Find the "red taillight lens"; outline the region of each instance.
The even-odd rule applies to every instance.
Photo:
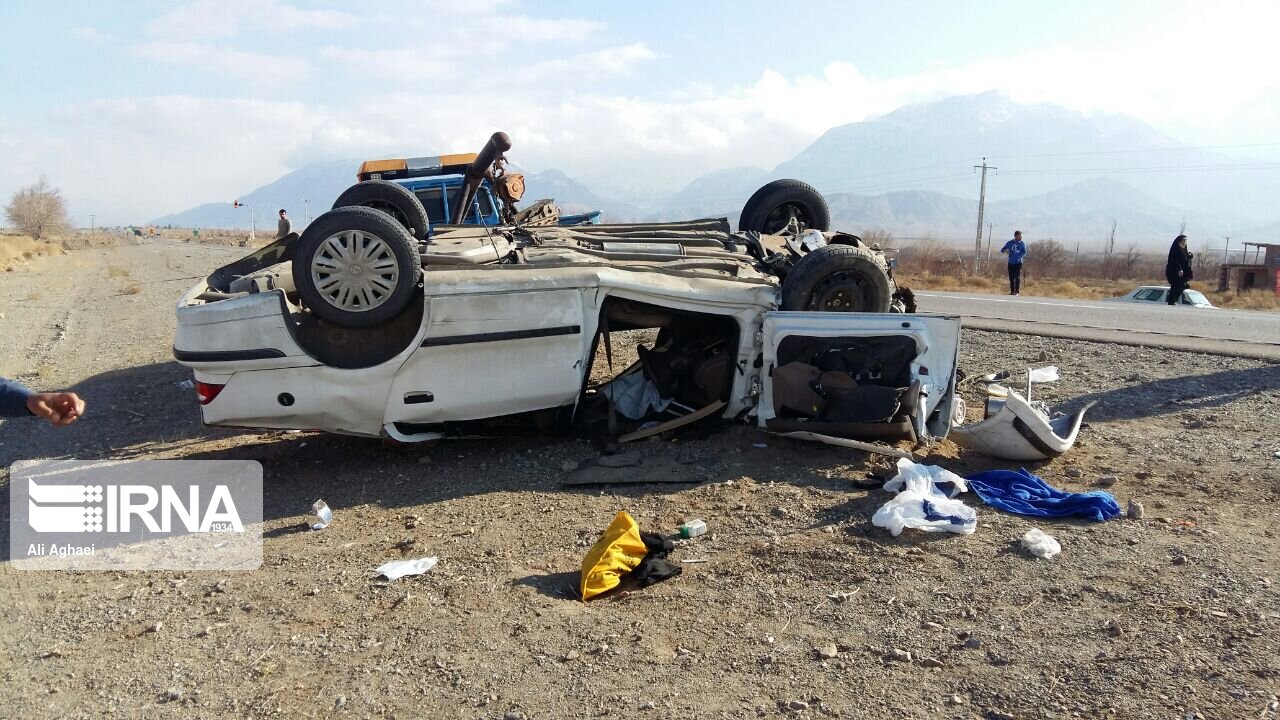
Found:
[[[206,405],[215,399],[225,386],[224,384],[212,384],[197,381],[195,384],[198,400],[201,405]]]

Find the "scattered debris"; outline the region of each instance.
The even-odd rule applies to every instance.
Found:
[[[1061,545],[1056,539],[1037,528],[1032,528],[1021,539],[1022,545],[1038,558],[1051,559],[1061,552]]]
[[[593,462],[587,461],[568,474],[562,485],[567,486],[678,483],[696,483],[714,479],[710,473],[700,472],[702,466],[680,462],[673,456],[662,454],[651,456],[642,456],[638,451],[602,456]]]
[[[968,477],[968,483],[973,490],[985,503],[1003,511],[1026,516],[1045,517],[1079,517],[1096,521],[1102,521],[1118,517],[1121,513],[1120,507],[1111,494],[1101,491],[1082,493],[1071,493],[1054,488],[1042,479],[1024,469],[1016,471],[998,470],[986,471]]]
[[[313,530],[321,530],[327,528],[332,521],[332,512],[328,505],[322,499],[318,499],[311,505],[311,515],[307,525]]]
[[[600,457],[597,462],[601,467],[614,468],[633,467],[641,465],[642,458],[639,452],[629,452],[610,455],[605,455]]]
[[[897,495],[876,511],[872,519],[873,525],[887,529],[896,537],[902,530],[909,527],[931,532],[951,532],[961,534],[972,534],[976,528],[976,511],[953,497],[967,489],[964,479],[940,467],[918,464],[906,459],[899,459],[898,474],[885,483],[885,490],[900,490]]]
[[[831,643],[823,645],[816,649],[818,657],[825,660],[828,659],[832,659],[838,656],[838,649],[836,645]]]
[[[1144,514],[1144,508],[1141,502],[1133,499],[1130,499],[1128,503],[1127,513],[1129,518],[1137,520],[1143,518]]]
[[[1062,455],[1071,449],[1074,445],[1085,414],[1095,403],[1091,402],[1072,414],[1051,418],[1016,392],[1009,389],[1005,398],[987,398],[985,419],[978,423],[954,428],[948,437],[958,444],[996,458],[1019,461],[1045,460]]]
[[[399,560],[390,561],[376,568],[375,572],[391,581],[404,577],[424,574],[433,568],[438,562],[438,557],[425,557],[417,559]]]
[[[889,661],[909,663],[912,661],[912,654],[908,651],[896,648],[891,648],[884,658]]]
[[[194,381],[190,379],[186,379],[175,383],[176,387],[183,390],[189,390],[194,389]]]
[[[707,525],[703,520],[695,519],[687,522],[679,526],[678,530],[681,538],[692,538],[700,536],[707,532]]]
[[[805,431],[792,431],[788,432],[771,432],[771,434],[794,439],[821,442],[826,444],[869,452],[893,457],[909,459],[913,457],[910,453],[886,445],[838,437]]]

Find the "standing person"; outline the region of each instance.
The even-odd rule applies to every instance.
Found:
[[[1188,240],[1185,235],[1178,235],[1171,246],[1166,267],[1166,278],[1170,286],[1167,297],[1167,304],[1172,307],[1179,302],[1193,277],[1191,261],[1191,253],[1187,251]]]
[[[34,415],[45,419],[55,426],[69,425],[85,412],[85,403],[77,394],[69,392],[37,393],[16,382],[0,377],[0,417],[14,418]]]
[[[292,226],[291,221],[288,217],[285,209],[280,209],[278,213],[279,218],[277,234],[274,240],[280,240],[294,234],[292,230]]]
[[[1028,253],[1027,247],[1022,238],[1022,231],[1015,231],[1013,238],[1007,242],[999,251],[1003,254],[1008,254],[1008,270],[1010,289],[1010,295],[1016,296],[1020,295],[1021,277],[1023,262]]]

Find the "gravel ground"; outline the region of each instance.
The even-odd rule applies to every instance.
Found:
[[[1275,718],[1280,690],[1280,511],[1280,365],[1060,339],[965,331],[961,366],[972,373],[1056,363],[1064,378],[1036,394],[1064,411],[1098,399],[1073,452],[1030,468],[1061,488],[1087,490],[1107,482],[1122,504],[1134,498],[1146,507],[1143,520],[1033,522],[979,505],[975,535],[942,537],[910,531],[895,539],[869,522],[889,495],[864,481],[890,464],[859,452],[784,440],[741,427],[634,448],[697,483],[565,488],[567,470],[598,455],[585,441],[533,437],[394,449],[372,441],[314,434],[242,433],[202,428],[191,392],[175,386],[189,375],[171,361],[172,302],[190,281],[145,283],[138,294],[124,294],[131,282],[194,276],[237,254],[221,248],[164,243],[75,253],[0,275],[0,372],[42,387],[73,386],[88,397],[89,413],[73,427],[53,433],[24,420],[0,423],[0,463],[36,456],[256,459],[265,467],[264,567],[247,573],[31,573],[0,566],[0,596],[11,617],[0,629],[0,708],[10,717],[462,717]],[[677,549],[684,575],[657,585],[583,604],[575,598],[580,558],[618,510],[627,509],[644,529],[670,530],[686,518],[704,518],[712,532]],[[370,569],[392,558],[440,556],[431,573],[390,583],[373,578]],[[927,460],[961,473],[1006,466],[943,441]],[[1050,562],[1032,557],[1017,541],[1032,526],[1056,536],[1064,551]],[[320,533],[301,529],[307,507],[319,496],[335,510],[334,525]],[[978,397],[969,393],[971,419],[979,418]]]

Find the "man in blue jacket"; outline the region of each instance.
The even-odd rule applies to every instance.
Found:
[[[75,421],[85,411],[85,402],[75,393],[67,392],[37,393],[14,381],[0,377],[0,417],[16,417],[35,416],[44,418],[55,426],[66,426]]]
[[[1010,289],[1010,295],[1020,295],[1021,275],[1024,260],[1028,253],[1026,244],[1022,241],[1022,231],[1015,231],[1013,238],[1006,243],[999,251],[1003,254],[1008,254],[1008,270]]]

